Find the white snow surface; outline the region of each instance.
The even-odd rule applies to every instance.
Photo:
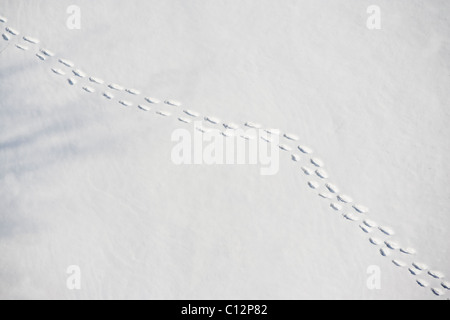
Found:
[[[449,296],[443,280],[432,276],[450,274],[449,236],[450,152],[450,2],[446,0],[283,0],[238,0],[220,1],[194,0],[76,0],[81,10],[81,30],[66,28],[67,8],[74,0],[0,0],[1,34],[9,27],[21,33],[0,39],[0,298],[5,299],[443,299]],[[275,176],[261,176],[257,165],[175,165],[171,160],[173,130],[192,126],[177,120],[185,110],[194,110],[201,115],[244,126],[252,122],[299,139],[280,142],[298,152],[297,145],[314,150],[312,158],[322,160],[329,179],[321,180],[311,162],[293,162],[289,152],[280,151],[280,171]],[[375,4],[381,7],[382,30],[367,29],[367,6]],[[66,269],[73,265],[81,266],[82,290],[68,290]],[[369,290],[367,283],[369,266],[381,267],[381,290]],[[355,203],[339,202],[340,212],[329,207],[339,200],[324,186],[327,182]],[[181,101],[182,105],[152,104],[149,113],[139,109],[147,96],[163,101]],[[113,99],[103,97],[110,83],[135,90],[137,95],[115,90]],[[87,75],[86,80],[75,75],[70,67],[57,60],[70,61]],[[408,254],[382,246],[386,241],[400,245]],[[54,53],[56,57],[36,57],[42,48]],[[311,180],[320,185],[319,191],[307,186]],[[311,169],[312,176],[306,177],[301,166]],[[89,81],[89,77],[105,80],[104,84]],[[368,212],[362,214],[352,209],[354,205]],[[421,272],[413,264],[431,268]],[[122,106],[117,101],[129,101],[132,106]],[[81,89],[88,86],[96,91],[90,93]],[[15,44],[30,48],[20,51]],[[205,121],[205,127],[218,127]],[[431,285],[422,288],[417,281]]]

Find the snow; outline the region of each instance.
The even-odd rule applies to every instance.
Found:
[[[350,299],[434,299],[449,296],[442,277],[449,272],[450,258],[448,241],[450,192],[449,91],[450,2],[443,0],[376,0],[382,11],[382,30],[369,30],[366,25],[368,1],[260,0],[224,1],[189,0],[81,1],[81,30],[67,29],[66,1],[46,0],[1,0],[0,11],[0,187],[0,298],[36,298],[265,299],[339,298]],[[218,121],[204,121],[203,132],[226,125],[224,129],[257,128],[280,133],[280,170],[274,176],[261,176],[258,165],[176,165],[171,161],[172,133],[180,127],[194,129],[182,115],[192,108],[199,116]],[[82,290],[67,290],[67,267],[78,265],[82,273]],[[369,266],[381,267],[381,290],[369,290],[367,283]],[[165,103],[147,113],[144,103]],[[293,161],[293,150],[302,152],[301,161]],[[329,207],[339,201],[340,211]],[[394,250],[383,246],[395,242]]]

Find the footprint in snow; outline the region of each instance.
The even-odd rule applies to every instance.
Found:
[[[393,261],[392,259],[392,263],[398,267],[403,268],[404,268],[408,265],[406,263],[400,260],[398,260],[394,259]]]
[[[114,84],[110,84],[107,86],[111,89],[118,91],[123,91],[124,89],[125,88],[117,84],[112,83]]]
[[[130,94],[133,95],[140,95],[141,93],[139,90],[135,89],[126,89],[125,91]]]
[[[265,132],[271,135],[280,135],[281,133],[279,129],[266,129]]]
[[[29,49],[28,47],[23,45],[17,44],[16,43],[16,48],[17,48],[24,51],[28,51]]]
[[[327,182],[326,187],[331,193],[333,193],[337,194],[339,191],[338,187],[330,183],[328,183]]]
[[[24,36],[23,39],[24,40],[30,43],[35,44],[39,44],[40,42],[40,40],[32,37]]]
[[[301,157],[300,156],[296,154],[292,154],[291,157],[292,161],[296,162],[300,162],[301,161]]]
[[[184,123],[189,124],[191,123],[191,120],[186,118],[180,117],[178,119],[179,121]]]
[[[374,246],[379,246],[383,243],[380,239],[376,238],[370,238],[369,240],[371,244],[376,245]]]
[[[114,95],[108,92],[104,92],[103,95],[104,97],[110,100],[112,100],[114,97]]]
[[[392,229],[388,227],[381,226],[380,228],[379,226],[379,230],[383,233],[389,236],[391,236],[395,235],[395,231]]]
[[[346,195],[338,195],[337,198],[340,202],[346,203],[346,204],[354,202],[352,201],[354,200],[350,197]]]
[[[121,100],[118,102],[122,105],[126,107],[128,107],[132,106],[132,103],[128,101],[122,100]]]
[[[0,16],[0,22],[3,23],[7,23],[7,21],[8,21],[6,17]]]
[[[189,116],[192,117],[196,118],[200,116],[200,114],[194,111],[190,110],[184,110],[183,112]]]
[[[361,223],[360,228],[364,233],[368,234],[372,232],[372,229],[362,224]]]
[[[292,134],[285,133],[287,134],[284,134],[284,137],[289,140],[294,141],[298,141],[299,139],[300,138],[296,135]]]
[[[164,103],[168,105],[175,106],[175,107],[179,107],[183,104],[181,102],[174,100],[166,100]]]
[[[77,83],[75,79],[70,78],[67,80],[69,84],[73,86],[74,85]]]
[[[380,254],[385,257],[387,257],[391,255],[392,253],[392,251],[390,249],[386,248],[381,248],[380,250]]]
[[[365,214],[369,212],[369,209],[367,207],[360,205],[354,205],[353,207],[358,213]]]
[[[273,139],[269,137],[260,136],[262,137],[260,138],[264,141],[268,143],[272,143],[273,141]]]
[[[144,98],[148,103],[155,104],[159,104],[161,101],[155,98],[150,97],[146,97]]]
[[[317,189],[321,186],[320,185],[318,182],[314,181],[311,181],[309,182],[308,183],[309,187],[313,189]]]
[[[67,67],[72,68],[74,67],[74,63],[68,60],[64,59],[59,59],[58,62]]]
[[[445,277],[446,276],[442,273],[438,271],[436,271],[430,270],[428,273],[430,276],[436,279],[444,279]]]
[[[409,268],[408,270],[413,276],[417,276],[422,274],[422,271],[418,270],[414,268]]]
[[[442,290],[438,288],[432,288],[431,291],[437,296],[441,296],[445,294],[446,293]]]
[[[263,126],[262,125],[257,123],[251,122],[246,122],[245,125],[246,126],[250,128],[259,129]]]
[[[282,145],[284,144],[280,145],[279,144],[279,148],[284,151],[288,152],[292,151],[292,148],[290,146],[286,145]]]
[[[414,268],[418,269],[416,270],[425,271],[429,269],[429,268],[426,264],[414,262],[412,265],[414,266]]]
[[[371,220],[364,220],[363,224],[364,223],[367,226],[371,228],[378,228],[378,224],[375,222]]]
[[[54,71],[52,72],[58,75],[65,75],[65,72],[62,70],[57,68],[53,68],[50,70]]]
[[[398,250],[400,249],[400,245],[392,241],[385,241],[385,245],[392,250]]]
[[[360,221],[360,218],[355,215],[351,213],[346,213],[348,214],[343,214],[343,217],[348,220],[353,222]]]
[[[231,137],[235,136],[234,131],[230,130],[226,130],[221,133],[223,136],[229,138],[227,137]]]
[[[340,211],[344,208],[338,203],[331,203],[330,206],[331,208],[337,211]]]
[[[171,113],[170,112],[162,111],[157,111],[156,113],[161,116],[166,117],[172,116],[171,115]]]
[[[78,69],[74,70],[72,70],[73,74],[78,77],[83,78],[87,77],[86,76],[86,73],[85,73],[82,71]]]
[[[212,124],[216,125],[222,122],[221,121],[221,120],[215,117],[208,116],[204,118],[205,120],[206,121]]]
[[[324,162],[320,159],[316,158],[311,158],[311,163],[315,166],[320,168],[324,166]]]
[[[241,135],[241,139],[242,138],[248,141],[251,140],[255,140],[255,137],[251,135]]]
[[[44,56],[40,54],[36,54],[36,57],[40,59],[41,61],[45,61],[46,60],[45,56]]]
[[[6,27],[5,30],[12,35],[16,36],[20,34],[20,32],[19,31],[15,29],[10,27]]]
[[[224,125],[224,126],[226,129],[235,130],[239,129],[239,125],[238,125],[234,123],[227,123],[225,124]]]
[[[314,151],[310,148],[305,146],[298,146],[298,148],[302,153],[307,154],[312,154],[313,152]]]
[[[405,254],[410,255],[414,255],[418,252],[413,248],[401,248],[400,251]]]
[[[44,55],[48,57],[53,57],[56,55],[53,52],[47,49],[42,48],[41,50],[40,48],[40,52]]]
[[[89,93],[94,93],[95,91],[96,90],[90,87],[86,86],[82,88],[84,89],[83,90]]]
[[[138,105],[138,108],[142,110],[142,111],[146,111],[146,112],[151,110],[151,108],[147,106],[140,104],[142,105]]]
[[[104,84],[104,81],[102,79],[95,77],[91,77],[90,76],[89,81],[97,84]]]
[[[416,281],[419,286],[423,288],[425,288],[429,287],[429,283],[425,280],[421,279],[417,279]]]
[[[307,167],[303,167],[301,168],[305,175],[309,176],[313,174],[314,171]]]
[[[322,179],[328,179],[329,177],[328,173],[324,170],[323,169],[319,169],[317,170],[316,171],[316,175]]]
[[[325,192],[326,193],[320,193],[319,196],[324,199],[333,199],[334,195],[333,197],[333,194]]]
[[[10,37],[6,34],[2,34],[2,37],[5,41],[9,41],[10,39]]]
[[[448,289],[446,290],[450,290],[450,282],[442,282],[442,284],[441,284],[443,288]]]

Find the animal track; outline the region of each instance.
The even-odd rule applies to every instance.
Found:
[[[28,47],[23,45],[17,44],[16,43],[16,47],[19,49],[24,50],[22,51],[27,51],[30,49]]]
[[[429,286],[430,284],[425,280],[421,279],[417,279],[416,281],[419,285],[420,286],[424,288],[430,287]]]
[[[42,55],[38,53],[37,55],[36,53],[36,57],[40,59],[41,61],[45,61],[46,60],[45,56]]]
[[[396,259],[392,260],[393,264],[397,266],[397,267],[404,268],[408,265],[404,262],[399,260],[394,260]]]
[[[196,118],[200,116],[200,114],[194,111],[190,110],[184,110],[184,113],[192,117],[195,117]]]
[[[279,147],[281,150],[289,152],[293,150],[292,149],[290,146],[286,145],[282,145],[284,144],[280,145],[279,146]]]
[[[123,100],[120,100],[119,103],[124,106],[127,107],[129,107],[133,105],[132,102],[127,101]]]
[[[366,207],[359,205],[354,205],[353,207],[358,213],[365,214],[369,212],[369,209]]]
[[[82,71],[78,69],[72,71],[74,75],[81,78],[85,78],[86,77],[86,73],[85,73]]]
[[[413,265],[417,270],[424,271],[428,270],[429,268],[426,264],[420,263],[413,263]]]
[[[324,170],[323,169],[319,169],[317,170],[316,171],[316,175],[322,179],[328,179],[329,177],[328,173]]]
[[[392,229],[388,227],[379,227],[379,230],[385,234],[389,236],[391,236],[395,235],[395,231]]]
[[[215,117],[207,116],[204,119],[208,122],[209,122],[216,125],[222,122],[221,121],[221,120]]]
[[[146,97],[145,100],[150,103],[153,104],[159,104],[161,101],[157,99],[149,97]]]
[[[246,122],[245,125],[246,126],[250,128],[257,129],[261,129],[262,127],[262,125],[257,123],[251,122]]]
[[[84,89],[83,90],[89,93],[94,93],[95,91],[96,90],[91,87],[86,86],[82,88]]]
[[[352,198],[341,193],[335,185],[322,180],[329,180],[329,175],[323,168],[326,164],[320,159],[316,157],[307,160],[316,170],[303,166],[301,168],[304,174],[308,176],[314,175],[321,179],[321,183],[314,181],[309,181],[308,186],[314,190],[319,190],[324,185],[328,192],[319,192],[319,196],[327,200],[335,199],[339,202],[331,202],[330,207],[337,212],[353,208],[359,214],[369,214],[369,208],[356,204],[350,207],[353,202]],[[410,255],[416,254],[416,250],[409,248],[402,248],[396,243],[388,239],[381,240],[374,237],[369,241],[376,246],[387,245],[379,250],[384,257],[392,255],[394,250],[403,254]],[[366,219],[358,227],[367,234],[379,230],[386,237],[392,237],[395,233],[391,228],[378,226],[376,222]],[[79,69],[72,69],[76,65],[68,60],[60,58],[58,62],[69,68],[75,77],[85,78],[99,86],[103,86],[105,82],[97,77],[89,76]],[[277,129],[263,129],[271,136],[276,136],[286,139],[285,143],[295,143],[300,139],[296,134],[285,133],[281,136],[281,131]],[[104,87],[117,91],[124,91],[133,96],[138,96],[142,93],[136,89],[126,89],[120,85],[112,83]],[[42,48],[36,48],[40,50],[36,55],[42,62],[55,56],[52,51]],[[233,123],[223,123],[225,130],[222,134],[227,137],[232,136],[233,131],[239,129],[240,125]],[[423,264],[413,263],[413,268],[408,269],[410,273],[416,276],[429,268]],[[20,32],[8,26],[2,36],[4,40],[9,41],[12,36],[18,36]],[[297,145],[298,150],[303,154],[311,155],[315,152],[309,147],[302,145]],[[429,271],[428,275],[433,279],[440,280],[444,278],[443,273],[436,271]],[[220,119],[212,116],[206,116],[203,120],[215,125],[222,123]],[[262,129],[263,125],[253,122],[241,122],[244,126],[255,129]],[[342,215],[345,219],[352,221],[359,221],[360,217],[352,213],[346,213]],[[25,36],[21,39],[30,44],[39,44],[40,40],[29,36]],[[183,104],[175,100],[165,100],[164,104],[175,107],[179,107]],[[278,144],[282,151],[292,152],[293,148],[290,144]],[[147,96],[143,99],[151,104],[160,104],[161,100]],[[399,267],[406,267],[406,263],[398,259],[392,259],[393,264]],[[191,110],[184,110],[184,113],[191,117],[200,117],[200,114]],[[296,154],[290,153],[291,160],[301,163],[303,158]],[[172,116],[169,111],[158,110],[155,114],[166,117]],[[135,103],[141,111],[151,111],[150,107],[143,104]],[[58,68],[51,68],[52,72],[58,75],[66,75],[65,71]],[[134,105],[133,101],[119,100],[120,104],[127,107]],[[440,288],[432,288],[433,293],[439,296],[445,293]],[[82,86],[83,90],[89,93],[95,93],[95,89],[88,86]],[[27,46],[17,43],[15,47],[24,51],[30,50]],[[102,96],[110,100],[114,99],[114,95],[105,91]],[[179,122],[191,123],[191,119],[184,117],[178,117]],[[211,130],[205,127],[195,127],[199,131],[205,133]],[[444,289],[449,290],[449,282],[439,283]],[[74,78],[65,79],[73,86],[77,83]],[[260,137],[265,141],[270,143],[274,140],[269,137]],[[430,285],[423,280],[416,281],[425,287]],[[7,19],[0,15],[0,23],[6,23]],[[256,137],[243,135],[242,138],[249,140]]]
[[[320,168],[324,166],[324,162],[320,159],[316,158],[311,158],[311,163],[315,166]]]
[[[138,90],[134,89],[126,89],[125,91],[130,94],[135,95],[139,95],[142,93]]]
[[[289,140],[296,141],[300,140],[298,139],[300,138],[296,135],[292,134],[284,134],[284,137]]]
[[[337,187],[334,185],[330,183],[328,183],[327,182],[326,187],[331,193],[339,193],[339,191],[338,187]]]
[[[40,52],[46,56],[49,57],[54,57],[55,54],[51,51],[47,49],[41,49]]]
[[[147,106],[140,104],[142,105],[138,105],[138,108],[144,111],[150,111],[151,109],[151,108]]]
[[[124,89],[125,88],[117,84],[110,84],[107,86],[111,89],[118,91],[123,91]]]
[[[12,35],[16,36],[20,34],[20,32],[19,31],[9,27],[6,27],[5,30]]]
[[[67,67],[72,68],[74,67],[74,63],[68,60],[64,59],[60,59],[57,61]]]
[[[51,69],[55,74],[60,75],[65,75],[65,72],[60,69],[56,68],[51,68]]]
[[[104,84],[104,81],[102,79],[95,77],[91,77],[89,78],[90,82],[92,82],[98,84]]]
[[[340,201],[347,204],[348,203],[352,203],[353,201],[354,200],[350,197],[346,195],[339,195],[338,194],[337,199]]]
[[[104,97],[110,100],[114,99],[114,95],[108,92],[104,92],[103,95]]]
[[[436,279],[441,279],[445,278],[445,275],[442,273],[438,271],[431,271],[431,269],[428,273],[430,276]]]
[[[298,148],[302,153],[307,154],[312,154],[313,152],[313,150],[305,146],[298,146]]]
[[[167,100],[166,99],[165,104],[177,107],[179,107],[183,104],[181,102],[174,100]]]
[[[40,42],[40,40],[35,38],[24,36],[23,39],[24,40],[27,42],[31,43],[32,44],[39,44]]]

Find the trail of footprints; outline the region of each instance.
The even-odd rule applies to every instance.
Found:
[[[410,275],[414,276],[418,285],[423,288],[430,288],[431,292],[437,296],[443,296],[450,288],[450,282],[444,281],[445,275],[441,272],[432,270],[425,264],[416,262],[411,257],[416,256],[415,248],[404,247],[391,239],[396,234],[392,228],[378,224],[368,218],[369,209],[363,205],[355,204],[351,197],[341,192],[336,185],[328,181],[329,177],[323,161],[314,155],[314,151],[307,146],[303,145],[292,146],[292,142],[298,144],[300,137],[291,133],[283,133],[277,129],[264,129],[268,135],[260,138],[269,143],[273,143],[273,136],[277,136],[283,139],[285,143],[279,143],[279,148],[290,155],[292,161],[304,164],[300,168],[300,172],[307,177],[307,184],[319,197],[328,201],[332,210],[341,214],[344,219],[358,226],[361,231],[368,236],[369,243],[378,248],[380,254],[385,257],[397,256],[391,259],[393,266],[406,269]],[[124,92],[130,95],[130,99],[141,97],[141,91],[133,88],[128,88],[115,83],[106,84],[101,78],[94,76],[89,76],[83,71],[75,67],[74,63],[66,59],[58,58],[55,64],[50,68],[51,72],[57,76],[64,77],[69,85],[74,86],[81,80],[90,85],[84,85],[80,88],[89,94],[100,91],[103,98],[113,101],[115,100],[115,93]],[[212,116],[202,116],[199,112],[189,109],[182,109],[182,103],[175,100],[161,100],[145,95],[142,102],[136,105],[141,111],[148,112],[156,107],[155,114],[164,117],[171,117],[174,110],[179,115],[177,119],[181,123],[188,124],[192,123],[192,119],[199,119],[208,124],[219,127],[222,134],[226,137],[234,137],[233,131],[242,127],[238,124],[222,122],[219,118]],[[40,42],[36,37],[24,36],[14,45],[20,51],[33,51],[38,61],[48,61],[55,57],[54,52],[39,46]],[[21,35],[19,31],[6,25],[8,20],[0,14],[0,25],[4,24],[3,40],[10,42]],[[255,122],[244,122],[241,126],[254,129],[263,129],[263,125]],[[117,103],[124,107],[132,107],[134,102],[123,99],[117,99]],[[203,133],[212,129],[207,127],[196,128]],[[438,281],[440,286],[431,286],[429,281]],[[256,138],[242,135],[241,138],[249,140]]]

